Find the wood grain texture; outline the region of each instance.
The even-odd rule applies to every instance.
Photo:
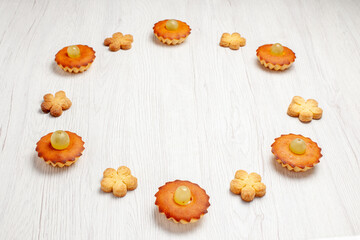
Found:
[[[261,1],[212,0],[208,1],[151,0],[135,1],[90,1],[0,0],[0,170],[0,239],[185,239],[305,239],[329,237],[355,236],[360,234],[360,130],[359,126],[360,114],[360,1],[354,0],[287,1],[283,0]],[[190,180],[202,186],[210,196],[209,213],[198,223],[190,225],[176,225],[159,215],[154,204],[157,187],[176,179]],[[321,146],[324,157],[314,169],[304,173],[289,172],[274,161],[270,147],[274,138],[287,133],[297,133],[311,138]],[[35,149],[36,142],[45,134],[58,129],[73,131],[83,137],[86,149],[81,159],[71,167],[62,169],[54,168],[37,159]],[[87,72],[76,75],[63,72],[54,62],[55,53],[65,46],[80,43],[95,48],[97,59]],[[138,179],[139,187],[120,200],[99,190],[103,169],[127,165]],[[259,172],[268,188],[266,196],[247,204],[229,191],[229,184],[237,169]],[[254,53],[259,45],[280,42],[289,47],[296,53],[297,58],[293,66],[284,72],[272,72],[259,65]],[[192,33],[182,45],[170,47],[160,44],[153,36],[152,29],[154,23],[165,18],[181,19],[192,27]],[[316,99],[325,112],[322,119],[305,125],[285,113],[293,95]],[[53,93],[63,89],[74,105],[58,119],[41,112],[40,105],[44,94]],[[129,51],[110,52],[103,44],[103,39],[118,31],[135,36],[133,46]],[[237,51],[219,47],[221,33],[236,31],[247,39],[247,45]]]

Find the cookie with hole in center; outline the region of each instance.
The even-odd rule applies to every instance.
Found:
[[[272,149],[272,153],[276,156],[276,161],[280,163],[282,167],[286,167],[288,170],[292,170],[296,172],[303,172],[308,170],[312,168],[321,161],[318,160],[322,157],[321,148],[314,142],[309,138],[305,137],[301,135],[291,134],[283,135],[275,139],[275,142],[271,145]]]
[[[159,191],[155,195],[156,198],[155,205],[157,205],[160,213],[165,215],[167,219],[172,220],[176,223],[180,223],[184,224],[191,223],[198,221],[202,216],[208,212],[207,209],[210,205],[209,201],[209,197],[204,190],[198,185],[189,181],[176,180],[172,182],[168,182],[164,185],[159,188]]]
[[[55,57],[55,60],[58,66],[65,71],[72,73],[81,73],[87,70],[92,64],[95,59],[95,51],[91,47],[84,45],[71,45],[73,46],[69,46],[65,47],[58,52]]]

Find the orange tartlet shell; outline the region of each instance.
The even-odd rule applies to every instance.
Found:
[[[95,51],[91,47],[84,45],[75,45],[79,47],[81,55],[77,58],[70,58],[67,53],[67,50],[68,46],[62,49],[56,54],[55,59],[56,62],[60,68],[71,73],[77,73],[86,71],[91,65],[93,62],[96,56],[95,55]]]
[[[319,160],[322,156],[320,147],[318,147],[317,143],[312,141],[311,139],[300,135],[290,134],[282,135],[278,138],[276,138],[274,143],[271,145],[272,149],[272,153],[275,155],[276,159],[282,166],[287,168],[288,170],[292,170],[296,172],[302,171],[302,172],[306,171],[310,169],[320,162]],[[291,151],[289,146],[292,140],[297,138],[303,139],[306,144],[306,149],[305,153],[300,155],[296,154]]]
[[[260,46],[256,51],[257,55],[257,56],[261,64],[270,69],[278,71],[279,70],[284,70],[290,67],[293,62],[294,62],[296,57],[294,52],[290,49],[284,46],[283,47],[283,54],[281,55],[275,55],[271,53],[271,48],[273,44],[268,44]]]
[[[174,31],[167,30],[166,27],[166,23],[168,19],[164,20],[163,20],[156,23],[153,28],[155,36],[162,42],[169,45],[174,45],[179,44],[185,41],[186,38],[190,35],[191,29],[186,23],[178,20],[176,20],[178,23],[178,29]]]
[[[183,223],[181,224],[192,223],[198,221],[202,216],[208,212],[207,209],[210,205],[209,201],[209,197],[204,190],[198,185],[188,181],[176,180],[172,182],[168,182],[164,185],[160,187],[158,192],[155,195],[156,198],[155,205],[157,205],[160,213],[166,215],[167,219],[172,220],[176,223]],[[175,192],[178,187],[183,185],[188,187],[190,189],[192,197],[192,201],[187,205],[180,205],[175,202],[173,198]]]
[[[55,167],[60,167],[69,166],[77,161],[80,156],[81,156],[84,149],[84,143],[81,137],[74,133],[67,131],[66,132],[69,136],[70,140],[70,144],[66,149],[62,150],[57,150],[52,147],[51,142],[51,137],[52,133],[47,134],[40,139],[37,144],[36,150],[38,153],[38,157],[43,159],[47,164],[50,164]]]

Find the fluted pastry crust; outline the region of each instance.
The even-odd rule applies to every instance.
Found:
[[[274,143],[271,145],[272,149],[272,153],[275,155],[276,159],[282,166],[287,168],[288,170],[292,170],[296,172],[302,171],[306,171],[310,169],[320,162],[319,160],[322,156],[320,147],[318,147],[317,143],[312,141],[311,139],[300,135],[290,134],[285,135],[281,135],[281,137],[276,138]],[[299,138],[305,141],[306,145],[306,150],[304,154],[299,155],[292,152],[289,147],[290,142],[297,138]]]
[[[257,56],[261,64],[270,69],[278,71],[279,70],[284,70],[290,67],[293,62],[294,62],[296,57],[294,52],[290,49],[284,46],[283,47],[283,54],[281,55],[275,55],[271,53],[271,48],[273,44],[268,44],[261,46],[256,50],[257,54]]]
[[[70,58],[67,53],[67,50],[68,46],[62,49],[56,54],[55,59],[55,60],[59,67],[66,71],[73,73],[77,73],[86,71],[91,65],[93,62],[96,56],[95,55],[95,51],[91,47],[84,45],[75,45],[79,47],[81,56],[77,58]]]
[[[168,19],[164,20],[163,20],[156,23],[153,28],[155,36],[162,42],[169,45],[175,45],[184,42],[191,32],[191,28],[184,22],[177,20],[178,24],[178,29],[174,31],[169,31],[171,30],[166,29],[166,22],[169,20]]]
[[[158,192],[155,195],[156,198],[155,205],[157,205],[160,213],[164,214],[167,218],[172,220],[177,223],[179,222],[184,224],[197,221],[205,214],[208,212],[207,209],[210,205],[209,201],[209,197],[204,190],[198,185],[188,181],[176,180],[172,182],[168,182],[164,185],[160,187]],[[175,202],[173,198],[175,192],[178,187],[183,185],[186,186],[190,189],[192,197],[192,201],[187,205],[180,205]]]
[[[52,133],[47,134],[40,139],[37,144],[36,150],[38,153],[38,157],[43,159],[47,164],[50,164],[55,167],[55,166],[60,167],[69,166],[77,161],[80,156],[81,156],[84,149],[84,143],[81,137],[74,133],[67,131],[66,132],[69,136],[70,140],[70,144],[66,149],[62,150],[57,150],[52,147],[51,142],[51,137]]]

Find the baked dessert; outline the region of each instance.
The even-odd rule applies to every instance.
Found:
[[[318,107],[318,103],[317,101],[313,99],[308,99],[306,102],[303,97],[298,96],[294,96],[291,103],[288,108],[287,113],[290,116],[295,117],[299,117],[300,122],[311,122],[313,118],[314,119],[320,119],[322,116],[323,111],[322,109]]]
[[[248,174],[246,171],[242,170],[238,170],[235,174],[235,178],[231,181],[230,186],[230,190],[235,194],[240,195],[243,200],[248,202],[252,201],[255,197],[263,197],[266,193],[266,188],[265,184],[261,182],[261,176],[258,174],[253,172],[253,173]]]
[[[220,46],[224,47],[228,47],[233,50],[238,50],[240,46],[241,47],[242,47],[246,45],[246,39],[242,37],[241,36],[239,33],[235,32],[230,35],[229,33],[224,33],[221,38],[220,41]]]
[[[270,69],[278,71],[279,70],[284,70],[290,67],[293,62],[294,62],[296,57],[294,52],[290,49],[284,46],[283,47],[280,43],[277,43],[273,44],[268,44],[261,46],[256,50],[257,54],[257,56],[261,64]]]
[[[77,73],[86,71],[91,65],[93,62],[95,58],[95,52],[91,47],[84,45],[74,45],[66,47],[65,47],[58,52],[55,57],[55,60],[59,67],[63,69],[65,71],[67,71],[71,73]]]
[[[81,137],[74,133],[67,131],[62,131],[60,130],[53,133],[50,133],[44,136],[38,141],[36,149],[38,153],[38,157],[44,160],[48,164],[50,164],[55,167],[60,167],[69,166],[77,161],[82,154],[84,147],[84,143]]]
[[[190,27],[184,22],[178,20],[170,19],[171,20],[167,19],[168,20],[163,20],[156,23],[153,28],[155,36],[164,44],[173,45],[179,44],[185,41],[185,40],[189,35],[191,31]]]
[[[160,187],[158,192],[155,195],[156,198],[155,205],[157,205],[160,213],[165,215],[167,219],[172,220],[176,223],[180,223],[184,224],[191,223],[198,221],[203,215],[207,213],[207,209],[210,205],[209,201],[209,197],[204,190],[198,185],[188,181],[176,180],[172,182],[168,182],[164,185]]]
[[[125,50],[129,50],[132,46],[133,38],[133,36],[129,34],[124,35],[120,32],[116,32],[118,33],[114,33],[111,38],[107,38],[104,40],[104,44],[105,46],[109,46],[109,50],[113,51],[117,51],[121,49]]]
[[[125,166],[121,166],[116,170],[112,168],[108,168],[104,171],[103,176],[103,178],[101,182],[101,190],[105,192],[113,192],[113,195],[117,197],[124,197],[126,194],[128,190],[135,190],[137,187],[137,178],[132,175],[131,176],[131,172],[129,168]]]
[[[308,170],[312,168],[321,161],[318,160],[322,157],[321,148],[318,147],[317,143],[313,142],[310,138],[305,137],[301,135],[288,134],[286,135],[282,135],[278,138],[276,138],[274,143],[271,145],[272,149],[272,153],[275,155],[276,159],[282,166],[287,168],[288,170],[292,170],[296,172],[302,171],[303,172]]]
[[[41,103],[41,108],[44,113],[50,113],[52,116],[57,117],[61,116],[63,111],[68,109],[71,107],[72,103],[68,97],[67,99],[65,92],[63,91],[59,91],[55,93],[55,97],[54,95],[49,93],[49,94],[44,95],[44,100],[42,104]]]

